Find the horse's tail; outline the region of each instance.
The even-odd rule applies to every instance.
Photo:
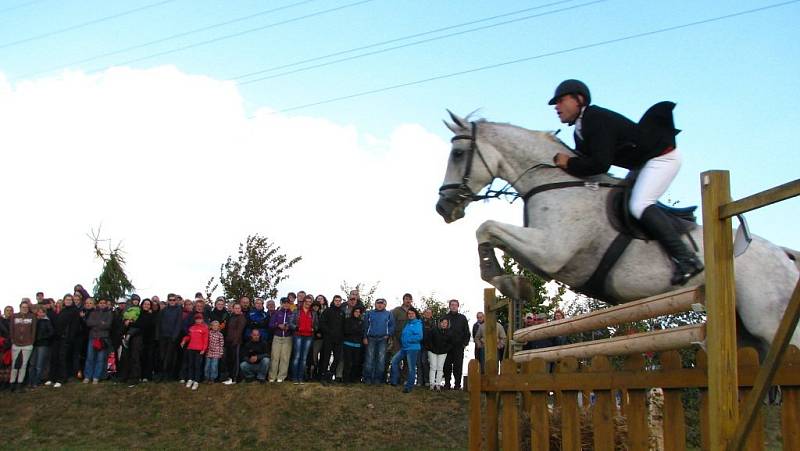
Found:
[[[786,247],[782,247],[782,248],[788,257],[788,258],[794,262],[798,269],[799,271],[800,269],[800,251],[797,251]]]

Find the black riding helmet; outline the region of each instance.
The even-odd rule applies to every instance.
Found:
[[[555,105],[560,97],[570,94],[578,94],[583,95],[588,106],[591,102],[591,98],[589,89],[585,83],[575,79],[568,79],[560,83],[556,89],[553,98],[549,100],[548,105]]]

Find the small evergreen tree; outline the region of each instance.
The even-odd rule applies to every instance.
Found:
[[[232,256],[228,257],[226,262],[220,266],[220,275],[219,282],[223,288],[226,299],[238,299],[244,296],[253,299],[257,297],[274,299],[278,294],[277,286],[290,276],[286,272],[302,259],[302,257],[290,258],[280,252],[281,247],[276,245],[266,237],[257,234],[248,236],[245,242],[239,244],[238,255],[235,260]],[[216,288],[213,277],[208,283],[206,287],[207,294],[211,295]]]
[[[110,243],[110,240],[100,240],[99,236],[100,230],[96,234],[93,231],[90,237],[94,243],[95,255],[103,261],[103,268],[101,273],[95,281],[94,292],[95,299],[104,299],[113,302],[120,298],[126,297],[133,292],[134,287],[124,270],[125,259],[120,244],[115,248],[112,249],[110,245],[108,251],[101,249],[100,243],[106,241]]]

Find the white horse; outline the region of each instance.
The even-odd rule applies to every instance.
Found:
[[[500,249],[528,268],[544,278],[557,280],[577,289],[589,280],[609,246],[618,234],[606,216],[606,206],[610,190],[602,185],[621,181],[606,175],[579,179],[552,165],[553,156],[560,151],[574,156],[572,151],[551,133],[524,129],[513,125],[483,121],[471,122],[450,113],[453,123],[444,121],[448,128],[455,134],[436,210],[449,223],[462,218],[469,203],[484,196],[476,195],[496,178],[506,180],[520,195],[563,182],[580,182],[571,186],[537,192],[524,204],[527,226],[523,227],[490,220],[483,223],[476,231],[482,278],[506,294],[511,291],[497,261],[494,250]],[[800,253],[777,246],[755,235],[749,249],[735,260],[737,314],[750,336],[740,333],[740,339],[756,345],[762,353],[767,351],[800,274],[797,263]],[[630,243],[605,277],[605,300],[615,303],[631,301],[677,289],[669,283],[673,272],[670,258],[657,242],[636,239]],[[702,229],[698,227],[690,233],[702,256]],[[688,287],[704,284],[704,272],[689,280]],[[800,345],[800,335],[796,329],[791,344]]]

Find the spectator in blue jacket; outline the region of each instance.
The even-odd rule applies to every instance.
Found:
[[[385,383],[384,365],[388,338],[393,335],[395,326],[392,314],[386,310],[386,300],[382,298],[376,299],[375,309],[366,314],[364,320],[364,336],[363,343],[366,347],[365,369],[364,380],[366,384],[376,384]]]
[[[264,301],[260,298],[256,298],[254,301],[254,307],[248,312],[247,316],[248,322],[244,333],[245,337],[250,337],[252,329],[258,330],[261,341],[266,343],[270,337],[269,336],[269,314],[264,307]]]
[[[421,348],[421,343],[423,339],[423,332],[422,321],[417,318],[417,311],[412,307],[407,312],[407,320],[400,337],[400,350],[393,356],[391,364],[391,383],[394,387],[399,383],[400,373],[400,363],[405,357],[408,368],[408,376],[402,393],[409,393],[412,389],[415,383],[417,355]]]

